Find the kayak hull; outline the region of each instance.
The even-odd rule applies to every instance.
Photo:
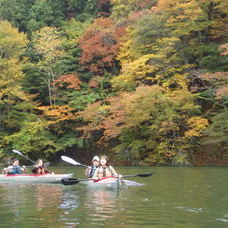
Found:
[[[87,184],[88,187],[93,188],[99,189],[104,188],[113,189],[117,189],[121,187],[122,182],[120,178],[110,177],[106,177],[98,180],[91,180],[83,182],[83,183]]]
[[[36,174],[4,174],[0,175],[0,183],[23,183],[21,182],[28,183],[60,183],[62,178],[70,178],[74,175],[72,174],[44,174],[40,175]]]

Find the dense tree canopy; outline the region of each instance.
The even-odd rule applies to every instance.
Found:
[[[228,147],[227,143],[228,87],[228,2],[221,0],[61,0],[0,0],[0,156],[7,156],[12,148],[19,149],[33,157],[42,156],[50,157],[61,152],[76,153],[84,160],[91,155],[106,153],[121,164],[152,165],[194,164],[199,165],[213,164],[224,165],[228,164]]]

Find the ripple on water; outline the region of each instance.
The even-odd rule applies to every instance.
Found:
[[[183,206],[185,207],[174,207],[180,209],[181,209],[185,211],[196,213],[204,212],[205,211],[201,208],[195,208],[187,207]]]
[[[228,219],[220,218],[216,218],[217,221],[226,222],[228,222]]]

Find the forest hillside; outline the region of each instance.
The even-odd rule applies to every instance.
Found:
[[[35,159],[39,157],[57,161],[60,154],[68,155],[88,163],[93,155],[107,154],[114,163],[121,165],[183,165],[187,164],[200,165],[228,165],[228,1],[220,0],[16,0],[0,0],[0,158],[4,159],[12,155],[12,149],[16,149]]]

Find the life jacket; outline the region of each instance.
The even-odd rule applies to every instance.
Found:
[[[9,174],[21,174],[22,173],[21,168],[20,166],[10,166],[9,169]]]
[[[110,166],[106,167],[104,167],[100,166],[98,172],[98,177],[101,173],[102,175],[102,177],[106,177],[107,176],[107,172],[108,170],[111,174],[112,177],[113,174]]]
[[[43,174],[50,173],[48,170],[43,167],[38,166],[40,167],[35,167],[30,171],[34,174]]]
[[[89,178],[92,178],[93,177],[95,172],[98,167],[96,166],[92,166],[89,173]]]

